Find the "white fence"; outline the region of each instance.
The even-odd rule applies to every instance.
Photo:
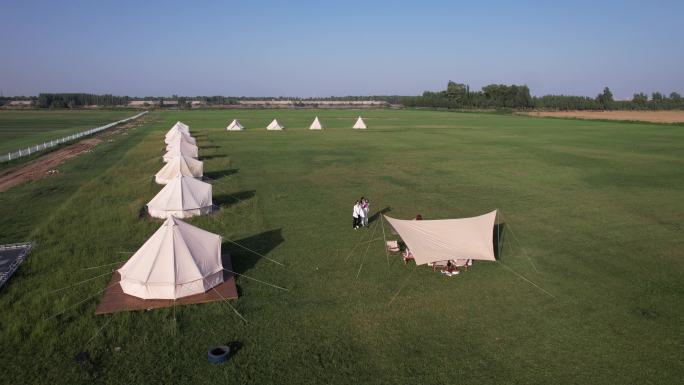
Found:
[[[131,117],[94,128],[57,139],[52,140],[33,146],[16,151],[1,155],[0,156],[0,162],[4,162],[8,161],[35,153],[70,141],[102,131],[112,127],[138,118],[148,112],[146,111]]]

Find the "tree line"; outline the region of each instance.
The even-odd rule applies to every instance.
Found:
[[[207,105],[236,105],[242,100],[296,100],[358,101],[377,100],[408,107],[417,107],[459,109],[542,109],[565,110],[661,110],[684,109],[684,100],[678,92],[672,92],[668,95],[654,91],[650,96],[643,93],[635,93],[631,100],[614,100],[613,95],[608,87],[595,97],[559,95],[532,96],[528,87],[524,85],[489,84],[478,91],[472,91],[468,85],[449,81],[445,90],[439,91],[426,91],[420,96],[381,95],[367,96],[348,96],[315,98],[277,97],[246,97],[206,96],[186,97],[175,95],[171,97],[143,97],[117,96],[109,94],[102,95],[83,93],[42,93],[35,97],[0,97],[0,106],[15,100],[32,100],[36,107],[45,108],[79,108],[90,106],[116,107],[128,105],[131,100],[142,100],[149,101],[151,107],[156,103],[172,100],[178,102],[172,106],[179,108],[189,108],[192,101],[199,101]]]
[[[449,108],[458,109],[480,108],[541,109],[568,110],[661,110],[684,109],[684,100],[678,92],[672,92],[667,96],[659,92],[652,93],[650,99],[645,93],[636,93],[631,100],[614,100],[613,94],[608,87],[595,97],[559,95],[531,96],[529,89],[526,85],[511,85],[493,84],[485,86],[479,91],[471,91],[468,85],[449,81],[446,90],[436,92],[426,91],[420,96],[401,97],[400,101],[404,106],[413,107]]]

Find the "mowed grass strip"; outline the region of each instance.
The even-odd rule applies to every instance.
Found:
[[[681,356],[684,278],[681,252],[683,137],[679,127],[547,119],[501,115],[421,111],[275,110],[159,112],[152,123],[68,163],[73,172],[11,190],[0,195],[3,218],[19,213],[22,225],[12,230],[12,220],[0,224],[16,240],[35,239],[39,245],[0,294],[0,361],[9,382],[78,382],[96,378],[103,383],[168,383],[195,382],[288,383],[676,383],[684,372]],[[237,278],[241,298],[230,303],[248,322],[243,322],[226,303],[218,303],[94,317],[95,299],[69,307],[107,287],[108,274],[70,290],[49,292],[104,273],[110,268],[80,270],[126,259],[159,227],[159,221],[139,217],[141,207],[160,189],[150,178],[162,165],[163,133],[178,119],[188,123],[197,139],[221,212],[188,221],[284,263],[284,267],[225,242],[223,251],[231,253],[236,272],[290,289],[286,292],[243,278]],[[407,219],[419,213],[428,219],[473,216],[498,208],[507,227],[501,262],[479,262],[456,278],[446,278],[426,267],[404,266],[397,255],[387,260],[381,241],[362,243],[383,236],[380,220],[366,230],[351,230],[351,205],[361,194],[371,198],[371,212],[387,208],[388,215]],[[244,345],[226,365],[207,365],[206,348],[235,340]],[[275,116],[287,129],[283,132],[266,132],[265,127]],[[225,132],[226,124],[239,117],[247,131]],[[350,130],[359,113],[370,128],[366,131]],[[320,133],[306,130],[316,114],[325,127]],[[551,297],[508,270],[507,266],[551,293]],[[64,178],[65,192],[36,194],[49,186],[60,192],[59,178]],[[72,359],[80,350],[89,352],[90,359],[78,364]],[[37,353],[51,360],[34,360]]]

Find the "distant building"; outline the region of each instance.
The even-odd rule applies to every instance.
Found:
[[[382,107],[387,106],[390,104],[384,101],[368,100],[366,101],[350,100],[275,100],[241,100],[238,104],[246,106],[262,106],[285,107],[305,106],[312,107],[310,106],[327,107],[327,106],[334,107]]]
[[[179,103],[178,100],[163,100],[161,104],[164,107],[178,107]]]
[[[29,107],[33,105],[33,101],[31,100],[12,100],[6,105],[13,107]]]
[[[159,101],[151,100],[133,100],[128,103],[129,108],[130,107],[142,107],[155,106],[159,104]]]
[[[207,103],[204,101],[198,100],[194,100],[189,104],[191,104],[191,108],[199,108],[207,106]]]

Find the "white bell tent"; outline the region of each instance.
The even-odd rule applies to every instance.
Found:
[[[267,130],[282,130],[285,128],[276,120],[278,119],[274,119],[267,127]]]
[[[227,130],[230,131],[239,131],[244,130],[244,126],[236,119],[235,119],[227,126]]]
[[[353,127],[353,129],[366,129],[367,127],[360,115]]]
[[[121,277],[120,285],[124,293],[143,299],[176,299],[205,292],[223,282],[223,268],[221,258],[221,237],[186,223],[171,215],[163,224],[118,271]]]
[[[183,155],[184,156],[189,156],[194,158],[198,158],[198,146],[182,141],[177,140],[166,146],[167,153],[163,155],[163,160],[166,162],[175,157]]]
[[[147,205],[150,216],[163,219],[172,216],[179,218],[186,218],[206,214],[211,212],[213,207],[212,198],[212,185],[191,177],[179,175],[167,183]]]
[[[181,176],[200,178],[203,176],[203,162],[188,156],[179,155],[172,158],[155,174],[155,181],[159,184],[166,184],[176,177]]]
[[[311,130],[320,130],[323,128],[320,122],[318,117],[316,116],[309,128]]]
[[[176,130],[174,130],[174,131],[167,134],[164,141],[167,145],[173,143],[177,141],[184,141],[190,144],[195,145],[196,145],[196,139],[193,137],[180,131]]]

